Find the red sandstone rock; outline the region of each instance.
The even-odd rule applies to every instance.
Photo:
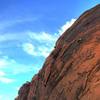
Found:
[[[77,21],[66,31],[63,34],[58,40],[56,44],[55,48],[46,60],[43,67],[37,75],[33,77],[32,81],[29,83],[24,84],[20,89],[19,92],[18,96],[15,100],[100,100],[100,4],[95,7],[87,11],[79,17]]]

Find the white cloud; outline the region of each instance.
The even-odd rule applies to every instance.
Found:
[[[35,47],[30,43],[24,43],[22,46],[24,51],[31,55],[37,56],[35,55],[37,55],[35,51]]]
[[[66,22],[59,30],[60,31],[58,31],[60,35],[64,33],[70,26],[71,28],[71,25],[77,20],[75,19],[71,19],[71,20]]]
[[[8,84],[9,83],[15,82],[14,81],[14,79],[8,78],[6,77],[6,73],[2,71],[0,71],[0,82]]]
[[[8,56],[2,56],[0,59],[0,69],[4,69],[8,66],[10,66],[10,64],[14,64],[16,62],[12,59],[9,59]]]
[[[7,63],[5,59],[0,59],[0,68],[4,68],[7,64],[8,66],[8,61]]]
[[[44,46],[40,45],[36,47],[32,44],[30,43],[24,43],[23,46],[23,50],[27,53],[33,56],[38,56],[47,57],[52,49],[54,48],[50,47],[49,47],[44,44]]]
[[[27,33],[32,41],[34,41],[32,43],[26,42],[28,43],[23,43],[22,46],[23,50],[28,54],[32,55],[33,56],[39,56],[37,57],[41,56],[45,58],[48,56],[51,51],[52,50],[53,50],[54,43],[55,43],[58,38],[58,35],[56,34],[52,34],[52,35],[48,33],[43,32],[39,33],[30,32],[28,31]],[[34,47],[34,42],[35,40],[37,45],[35,46]]]
[[[5,76],[5,73],[2,71],[0,71],[0,77],[3,76]]]
[[[58,31],[58,32],[54,34],[55,33],[51,34],[48,34],[50,33],[44,32],[36,33],[31,31],[27,31],[22,33],[1,33],[0,36],[0,42],[14,41],[18,40],[16,41],[24,41],[28,39],[26,38],[30,38],[29,37],[34,40],[41,42],[46,42],[44,41],[49,42],[55,42],[61,34],[71,26],[76,20],[77,19],[70,19],[72,20],[68,21],[62,26],[61,27]],[[21,20],[17,20],[17,22],[21,22]]]
[[[48,47],[44,46],[40,46],[39,48],[38,46],[38,51],[40,52],[37,52],[38,56],[42,56],[46,58],[48,56],[49,56],[51,50],[53,50],[53,48]]]
[[[50,33],[44,32],[36,33],[31,31],[27,31],[23,33],[17,34],[19,33],[10,33],[0,34],[0,39],[1,45],[0,43],[0,48],[4,48],[1,46],[4,46],[2,42],[15,41],[17,40],[18,41],[22,42],[22,46],[21,46],[25,52],[29,54],[29,55],[36,56],[40,56],[47,57],[53,48],[55,44],[55,43],[61,34],[67,29],[74,23],[76,19],[71,19],[71,20],[66,22],[65,25],[61,26],[61,27],[58,31],[58,32],[54,34],[55,33],[51,34],[48,34]],[[0,59],[0,68],[3,64],[3,67],[5,63],[6,65],[5,61],[1,61]],[[37,45],[35,47],[34,44],[35,40]],[[17,22],[20,22],[20,20],[17,20]],[[33,42],[29,42],[29,40],[31,41]],[[18,46],[18,45],[19,44],[15,45]],[[19,42],[14,42],[17,43]],[[23,43],[24,42],[26,43]]]
[[[26,73],[30,72],[34,70],[35,71],[38,72],[39,70],[40,69],[36,66],[32,65],[27,65],[16,62],[14,59],[10,59],[8,56],[4,56],[0,59],[1,63],[0,68],[1,72],[0,70],[0,75],[2,76],[6,75],[5,76],[7,75],[2,71],[5,70],[12,73],[9,74],[16,75],[14,74]],[[33,70],[32,70],[32,69],[33,69]]]
[[[0,42],[2,43],[3,42],[14,41],[18,40],[16,41],[22,41],[26,39],[27,37],[27,35],[23,33],[18,33],[20,34],[16,33],[4,33],[2,34],[1,32],[0,37]]]
[[[14,81],[14,80],[6,77],[6,73],[4,71],[0,70],[0,82],[8,84],[9,83],[15,82]],[[2,59],[1,61],[0,59],[0,69],[5,67],[8,63],[6,60]]]
[[[15,40],[16,38],[15,39],[16,35],[17,34],[12,34],[6,33],[8,34],[0,34],[0,42],[3,42],[11,40]]]
[[[26,33],[30,36],[30,38],[34,40],[40,41],[44,42],[42,41],[48,41],[46,42],[50,41],[48,42],[52,41],[51,42],[56,40],[57,39],[57,35],[55,34],[52,35],[48,33],[44,32],[36,33],[30,31]]]
[[[4,77],[0,77],[0,82],[8,84],[9,83],[15,82],[13,81],[15,80],[8,78]]]
[[[40,18],[38,17],[34,17],[30,18],[23,18],[17,19],[19,18],[11,20],[7,20],[3,21],[5,20],[1,21],[0,22],[0,30],[3,30],[7,28],[15,25],[21,23],[30,22],[35,21]]]
[[[71,20],[66,22],[65,25],[62,26],[58,31],[58,33],[52,34],[50,34],[46,32],[35,33],[35,32],[28,31],[27,30],[26,35],[27,33],[30,38],[32,42],[33,40],[33,42],[29,43],[30,42],[24,43],[23,43],[22,47],[25,52],[33,56],[38,56],[47,57],[51,51],[52,51],[55,44],[55,43],[61,34],[67,29],[74,23],[76,19],[71,19]],[[34,46],[34,42],[35,40],[37,44],[37,46]]]

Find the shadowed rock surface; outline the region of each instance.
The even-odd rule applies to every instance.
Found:
[[[82,14],[74,24],[66,31],[63,34],[58,40],[56,44],[55,48],[47,58],[42,68],[37,75],[34,76],[31,82],[28,82],[23,85],[20,89],[18,93],[18,98],[17,96],[16,100],[100,100],[100,4],[95,7],[89,10]]]

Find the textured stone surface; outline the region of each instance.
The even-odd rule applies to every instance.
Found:
[[[20,89],[17,97],[16,100],[100,100],[100,5],[97,5],[97,6],[89,10],[82,14],[74,24],[67,30],[66,30],[56,43],[55,49],[54,49],[46,60],[43,67],[39,72],[38,74],[33,77],[32,81],[24,84]]]

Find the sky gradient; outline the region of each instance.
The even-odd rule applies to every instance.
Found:
[[[100,0],[0,0],[0,100],[14,100],[14,99],[17,95],[18,90],[21,85],[27,81],[30,81],[33,76],[37,73],[42,66],[44,62],[46,57],[47,57],[54,47],[55,43],[58,38],[66,29],[72,25],[75,21],[83,12],[100,3]]]

